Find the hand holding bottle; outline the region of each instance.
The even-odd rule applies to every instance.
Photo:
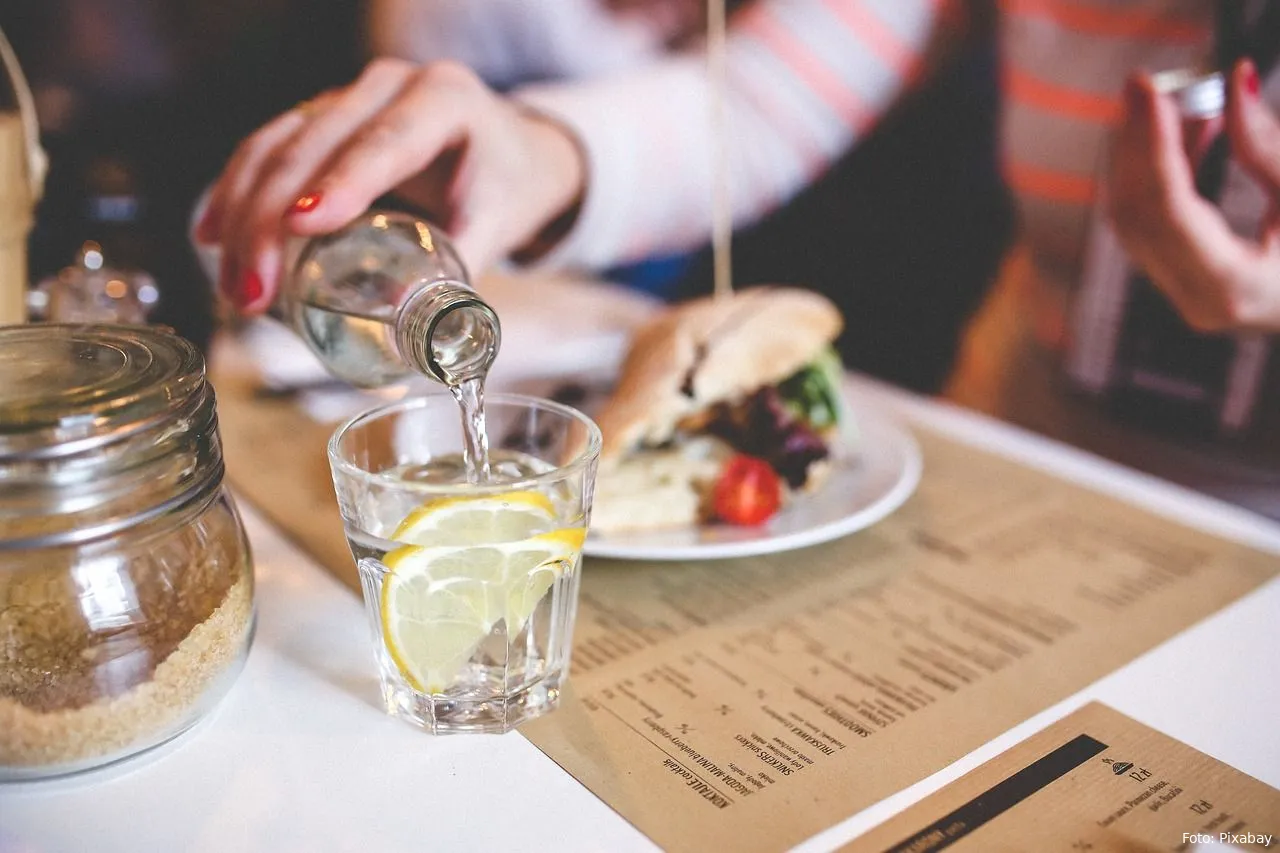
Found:
[[[373,62],[351,86],[325,94],[270,121],[241,144],[215,184],[195,236],[202,242],[222,244],[220,289],[242,312],[261,313],[275,300],[287,238],[329,233],[356,219],[377,197],[393,191],[421,208],[449,231],[468,266],[476,271],[532,242],[543,228],[574,207],[583,189],[585,170],[584,156],[568,129],[495,94],[468,70],[453,63],[414,64],[385,58]]]

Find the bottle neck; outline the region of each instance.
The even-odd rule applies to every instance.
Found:
[[[400,356],[408,366],[446,385],[454,386],[487,374],[497,354],[501,340],[500,326],[496,313],[474,290],[457,281],[437,281],[424,286],[411,295],[399,310],[396,323],[396,341]]]

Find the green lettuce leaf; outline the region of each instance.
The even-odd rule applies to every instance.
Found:
[[[784,404],[793,415],[805,421],[813,428],[820,431],[836,427],[841,423],[843,405],[840,391],[843,369],[838,353],[832,348],[828,348],[815,360],[781,383],[778,390]]]

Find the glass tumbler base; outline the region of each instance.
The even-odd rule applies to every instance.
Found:
[[[558,707],[561,693],[561,674],[546,676],[518,691],[505,695],[494,696],[490,691],[476,691],[476,695],[468,695],[465,690],[448,694],[428,695],[417,692],[402,682],[384,680],[382,688],[384,702],[388,713],[433,734],[488,733],[499,734],[507,732],[528,721],[543,715]]]

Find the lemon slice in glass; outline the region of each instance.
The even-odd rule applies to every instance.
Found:
[[[586,532],[584,528],[566,528],[532,536],[520,541],[463,546],[407,545],[388,553],[383,561],[388,571],[383,580],[381,599],[382,632],[388,653],[408,683],[418,692],[437,693],[447,689],[497,623],[505,618],[509,637],[518,633],[557,578],[575,567]]]
[[[537,534],[552,530],[555,526],[555,508],[547,495],[533,491],[518,491],[495,496],[459,497],[443,498],[426,502],[407,516],[396,529],[390,538],[398,542],[426,546],[452,546],[518,542]]]

